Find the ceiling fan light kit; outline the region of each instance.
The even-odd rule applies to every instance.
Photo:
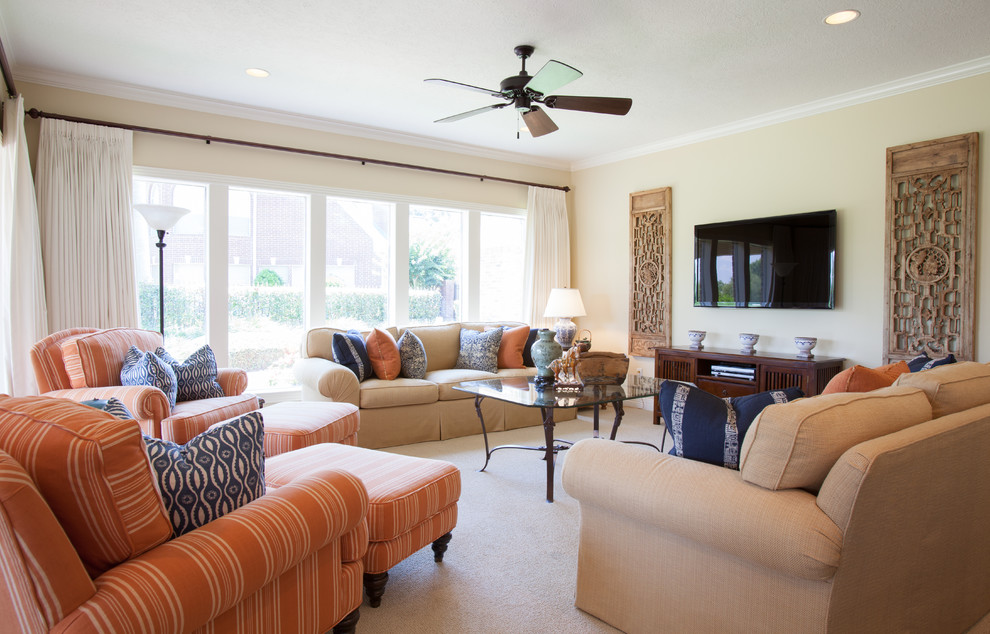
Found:
[[[532,78],[526,70],[526,60],[534,53],[534,47],[529,45],[515,46],[514,53],[523,61],[519,74],[502,79],[498,91],[444,79],[434,78],[425,80],[483,93],[495,98],[502,98],[505,103],[497,103],[439,119],[435,123],[450,123],[511,105],[521,114],[524,123],[532,136],[537,137],[556,131],[558,127],[538,104],[548,108],[616,115],[625,115],[631,109],[632,99],[626,98],[554,95],[548,94],[581,77],[581,71],[555,60],[550,60]]]

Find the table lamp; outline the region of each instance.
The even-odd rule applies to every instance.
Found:
[[[558,321],[555,327],[556,335],[555,339],[565,351],[571,347],[578,328],[570,318],[585,316],[586,312],[579,290],[568,288],[553,288],[547,301],[544,317],[559,317]]]
[[[157,231],[158,239],[157,246],[159,250],[159,275],[160,317],[160,332],[164,338],[164,250],[165,246],[164,237],[167,231],[174,227],[181,218],[191,211],[188,209],[174,206],[151,204],[135,204],[134,208],[143,216],[149,226]]]

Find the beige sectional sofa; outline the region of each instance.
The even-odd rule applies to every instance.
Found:
[[[576,606],[627,632],[957,632],[990,630],[990,399],[990,366],[968,361],[901,376],[893,386],[869,392],[824,395],[766,407],[746,434],[741,451],[740,472],[614,442],[584,439],[567,452],[562,474],[564,489],[581,503]]]
[[[511,322],[462,322],[437,325],[407,327],[421,340],[427,355],[427,373],[424,379],[399,378],[387,381],[373,378],[360,382],[352,371],[334,362],[331,347],[332,334],[346,331],[325,326],[310,330],[303,339],[300,359],[294,367],[295,375],[302,386],[302,400],[349,402],[360,408],[360,431],[357,442],[363,447],[377,448],[444,439],[482,433],[472,395],[452,389],[460,382],[502,377],[535,375],[535,368],[499,369],[497,374],[472,369],[454,369],[460,348],[460,332],[462,328],[480,331],[492,327],[525,325]],[[499,431],[542,424],[539,408],[528,408],[486,398],[481,404],[487,431]],[[570,420],[576,416],[575,409],[560,409],[555,414],[555,421]],[[388,327],[387,331],[397,340],[407,328]]]

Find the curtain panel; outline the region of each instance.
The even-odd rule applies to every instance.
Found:
[[[0,386],[0,392],[21,396],[38,394],[29,356],[30,345],[48,335],[37,206],[24,128],[23,98],[19,96],[3,103],[3,136],[0,151],[0,255]]]
[[[530,186],[528,192],[528,206],[525,263],[525,275],[524,316],[533,327],[551,328],[555,320],[543,316],[551,288],[570,287],[570,261],[569,232],[565,193],[561,190]]]
[[[38,203],[41,225],[49,327],[52,332],[73,327],[138,327],[137,290],[132,249],[132,131],[51,119],[42,119],[37,174]]]

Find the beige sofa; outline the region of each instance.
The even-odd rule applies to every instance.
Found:
[[[524,325],[519,323],[463,322],[438,325],[408,327],[423,343],[427,358],[427,372],[424,379],[399,378],[389,381],[372,378],[359,383],[354,373],[333,361],[331,342],[333,333],[346,331],[330,327],[311,329],[303,339],[300,359],[294,367],[295,376],[302,386],[302,400],[326,400],[352,403],[360,408],[359,446],[377,448],[444,439],[482,433],[472,395],[452,389],[459,382],[503,377],[535,375],[535,368],[500,369],[497,374],[471,369],[453,369],[458,358],[461,328],[483,331],[487,327]],[[482,411],[488,432],[542,424],[539,408],[528,408],[492,399],[482,401]],[[570,420],[576,416],[575,409],[560,409],[555,414],[555,421]],[[406,328],[391,327],[386,329],[397,341]]]
[[[990,366],[969,362],[901,376],[894,386],[863,394],[831,394],[767,407],[750,428],[741,447],[741,472],[612,442],[585,439],[567,452],[562,474],[565,490],[580,501],[581,517],[576,606],[627,632],[946,632],[987,631],[990,613]]]

